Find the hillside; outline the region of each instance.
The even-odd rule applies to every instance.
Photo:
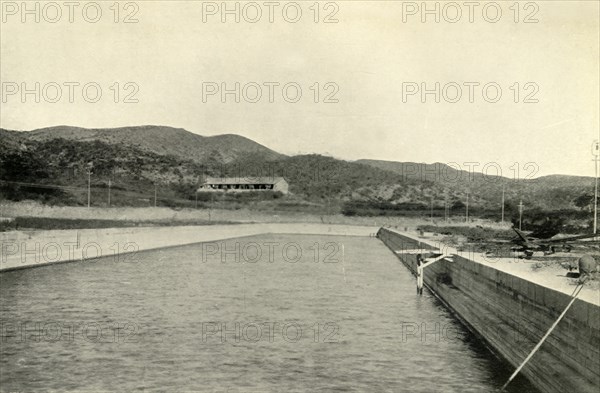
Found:
[[[499,205],[503,189],[505,193],[505,200],[510,202],[514,205],[522,199],[527,206],[553,210],[578,207],[575,202],[576,199],[586,195],[593,199],[593,194],[594,179],[590,177],[555,175],[545,176],[532,179],[513,179],[509,177],[495,176],[493,167],[490,170],[490,174],[483,175],[481,166],[474,167],[471,174],[468,170],[454,168],[449,165],[441,163],[426,164],[422,163],[402,162],[375,160],[359,160],[355,162],[398,174],[404,179],[430,181],[450,192],[466,196],[467,189],[473,199]]]
[[[468,172],[464,171],[458,170],[448,165],[441,163],[434,163],[432,164],[409,162],[387,161],[381,160],[361,159],[354,162],[367,165],[396,173],[408,179],[425,180],[440,182],[452,182],[468,178]]]
[[[291,193],[300,199],[320,203],[334,203],[355,198],[389,200],[403,195],[406,200],[421,199],[428,190],[421,182],[403,181],[398,175],[364,165],[316,155],[288,157],[284,156],[268,161],[261,154],[251,153],[245,154],[230,162],[213,161],[201,163],[167,154],[159,154],[134,146],[122,144],[111,144],[95,140],[90,141],[72,140],[60,138],[44,140],[21,140],[17,142],[9,138],[3,140],[4,149],[0,150],[0,179],[5,181],[84,189],[87,185],[87,169],[92,166],[92,185],[105,189],[110,179],[113,187],[135,191],[145,194],[152,193],[155,184],[173,190],[176,198],[189,198],[194,196],[194,191],[204,176],[250,177],[263,176],[283,176],[289,181]]]
[[[83,142],[98,141],[113,145],[128,146],[161,155],[168,155],[187,160],[191,160],[200,163],[214,162],[223,163],[231,162],[247,154],[260,155],[264,160],[279,159],[282,155],[247,138],[238,135],[230,134],[207,137],[195,134],[184,129],[161,126],[142,126],[107,129],[89,129],[65,126],[59,126],[24,132],[17,132],[0,129],[0,137],[15,141],[38,141],[43,142],[58,139]]]
[[[283,176],[290,184],[290,194],[282,204],[321,206],[355,214],[402,214],[407,211],[430,215],[432,207],[435,215],[443,217],[447,206],[452,215],[465,215],[467,196],[471,214],[498,218],[503,187],[505,191],[505,209],[507,217],[518,215],[517,205],[522,200],[529,214],[536,212],[543,217],[544,211],[568,210],[586,220],[593,198],[593,178],[571,176],[549,176],[527,181],[460,171],[441,163],[430,164],[368,160],[350,162],[313,154],[287,157],[241,136],[231,135],[205,137],[180,129],[152,126],[111,129],[84,129],[62,126],[26,132],[0,130],[0,179],[5,182],[0,188],[0,197],[13,200],[37,199],[51,204],[87,204],[87,168],[92,163],[91,186],[94,200],[105,200],[109,182],[114,192],[113,205],[134,206],[149,206],[157,189],[164,205],[188,204],[195,199],[195,191],[204,176]],[[244,197],[245,204],[253,201]]]

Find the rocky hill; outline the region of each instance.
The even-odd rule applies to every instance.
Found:
[[[38,141],[42,142],[59,139],[82,142],[98,141],[113,145],[127,146],[162,155],[168,155],[187,160],[198,162],[206,162],[210,161],[228,163],[240,158],[247,154],[254,154],[268,160],[279,158],[284,156],[247,138],[234,134],[230,134],[206,137],[188,131],[184,129],[161,126],[142,126],[105,129],[89,129],[66,126],[57,126],[25,132],[17,132],[0,129],[0,136],[11,141]]]
[[[354,203],[353,209],[367,209],[374,214],[380,211],[407,210],[421,210],[429,213],[431,208],[443,217],[446,206],[456,214],[463,214],[468,200],[471,212],[488,211],[494,216],[499,213],[503,188],[507,214],[514,214],[521,199],[528,210],[574,210],[583,214],[592,207],[594,178],[569,176],[548,176],[530,180],[516,180],[498,176],[484,176],[479,170],[472,173],[439,163],[430,164],[371,160],[346,161],[318,155],[285,156],[242,136],[228,135],[205,137],[180,129],[158,126],[148,126],[111,129],[88,129],[61,126],[25,132],[0,130],[0,180],[4,180],[4,191],[0,190],[0,198],[17,199],[36,199],[36,192],[52,203],[82,203],[87,185],[87,170],[92,166],[92,188],[105,189],[110,181],[112,187],[131,195],[121,201],[124,205],[140,198],[147,201],[158,184],[166,198],[189,200],[195,198],[195,191],[204,176],[284,176],[290,184],[291,199],[341,208],[343,204]],[[14,183],[41,184],[41,188],[32,190],[32,186],[20,185],[20,190],[6,188],[6,181]],[[64,191],[53,193],[43,191],[53,187]]]

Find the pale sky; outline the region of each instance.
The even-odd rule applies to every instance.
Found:
[[[297,24],[286,21],[281,13],[285,4],[289,21],[295,17],[295,5],[282,0],[274,10],[273,23],[269,23],[269,6],[257,1],[263,16],[254,24],[244,19],[256,18],[256,7],[240,1],[240,23],[231,14],[221,23],[221,1],[149,1],[121,2],[117,24],[112,1],[79,2],[69,23],[69,8],[61,1],[56,2],[61,12],[45,2],[28,1],[31,10],[39,3],[40,22],[22,12],[21,2],[2,1],[1,46],[2,128],[24,130],[60,125],[96,128],[154,124],[180,127],[205,136],[227,133],[241,134],[284,154],[319,153],[349,160],[365,158],[397,161],[479,163],[497,162],[506,177],[511,175],[516,162],[524,175],[526,163],[533,162],[540,168],[535,176],[551,174],[594,175],[592,141],[599,138],[599,27],[599,1],[551,1],[521,2],[517,16],[514,1],[480,2],[473,10],[473,23],[469,23],[469,8],[459,1],[461,17],[455,24],[446,20],[457,18],[456,8],[439,1],[440,23],[431,14],[423,24],[421,2],[365,1],[321,2],[316,24],[314,1],[298,1],[302,14]],[[203,98],[202,89],[222,85],[233,90],[236,82],[247,87],[237,104],[232,93],[222,103],[220,93]],[[437,104],[432,93],[422,103],[420,93],[403,98],[403,86],[434,89],[436,81],[447,88]],[[90,82],[99,84],[103,94],[95,104],[84,101],[81,87]],[[481,87],[489,83],[500,85],[503,94],[496,103],[485,102]],[[293,82],[303,89],[298,103],[284,101],[282,86]],[[21,97],[22,86],[35,91],[35,83],[40,82],[40,103],[32,94]],[[124,87],[128,81],[137,84],[136,103],[122,102],[135,86]],[[103,11],[97,23],[87,22],[81,13],[85,5],[87,19],[95,19],[96,5]],[[322,102],[337,85],[336,103]],[[123,23],[123,18],[134,11],[138,23]],[[469,87],[463,83],[475,82],[473,103],[469,102]],[[252,102],[258,83],[263,94],[257,103]],[[457,104],[452,102],[458,84],[463,93]],[[119,103],[114,103],[114,82],[119,82]],[[276,82],[272,104],[269,100],[269,82]],[[69,102],[69,82],[75,82],[73,102]],[[319,83],[319,102],[315,104],[314,83]],[[338,23],[322,23],[331,12]],[[56,84],[61,86],[62,95],[55,104]],[[528,94],[539,103],[523,103]],[[503,13],[495,24],[497,5]],[[491,101],[495,95],[493,87],[486,97]],[[294,88],[290,88],[287,99],[294,99]],[[537,19],[537,23],[524,23],[524,18]],[[515,104],[515,82],[520,94]],[[227,1],[232,10],[236,1]]]

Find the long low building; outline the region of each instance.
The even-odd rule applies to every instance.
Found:
[[[207,177],[202,185],[198,190],[198,192],[230,191],[237,192],[262,191],[276,191],[287,195],[289,186],[288,182],[282,177],[254,177],[232,178],[227,178]]]

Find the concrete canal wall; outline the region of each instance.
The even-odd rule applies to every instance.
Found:
[[[275,234],[298,234],[368,236],[376,234],[377,227],[319,224],[241,224],[233,225],[116,228],[71,230],[31,231],[16,231],[0,233],[0,271],[28,268],[51,264],[130,254],[140,251],[241,237],[270,233]]]
[[[424,283],[477,335],[484,339],[492,349],[516,368],[527,356],[560,315],[571,299],[568,295],[460,256],[454,256],[452,262],[440,261],[424,269]],[[600,385],[600,310],[597,305],[577,299],[564,318],[521,372],[542,391],[559,393],[570,392],[597,392]],[[427,244],[382,227],[377,236],[391,249],[412,272],[416,273],[416,255],[396,251],[418,248],[425,250],[436,249]]]

